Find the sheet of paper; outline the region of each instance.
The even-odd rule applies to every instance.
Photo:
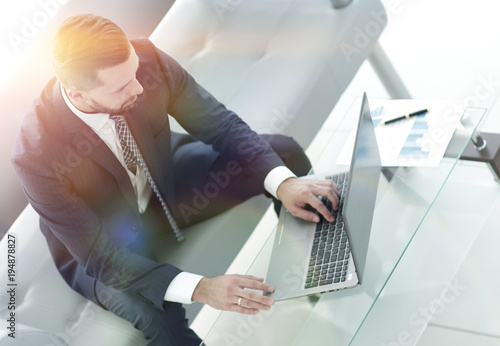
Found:
[[[382,166],[422,166],[429,167],[438,166],[445,153],[447,147],[460,120],[461,114],[453,111],[453,102],[434,100],[397,100],[369,99],[369,103],[382,162]],[[349,139],[340,154],[336,164],[347,164],[351,161],[356,129],[353,129]],[[426,114],[402,120],[383,126],[377,126],[382,122],[422,109],[430,109]],[[358,109],[351,109],[349,116],[359,116],[359,106]]]

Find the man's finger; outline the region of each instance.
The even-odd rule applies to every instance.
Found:
[[[255,292],[245,290],[240,293],[241,300],[239,301],[241,306],[249,308],[254,308],[260,310],[269,310],[274,303],[274,300],[271,298],[265,297]]]
[[[272,292],[274,291],[274,287],[268,284],[263,282],[264,280],[261,278],[259,278],[251,276],[239,276],[242,280],[238,282],[238,286],[242,288],[246,288],[264,291],[267,292]]]
[[[237,285],[241,288],[236,292],[235,292],[233,305],[230,310],[245,314],[255,314],[262,310],[269,310],[274,303],[273,299],[262,295],[254,291],[246,290],[249,289],[260,290],[262,291],[273,292],[274,288],[270,285],[263,282],[263,279],[252,276],[244,275],[235,275],[238,279]]]
[[[329,180],[317,180],[319,181],[314,181],[315,185],[323,187],[329,188],[335,192],[336,193],[338,193],[338,188],[336,184],[333,181]]]
[[[237,277],[244,279],[253,280],[263,282],[264,280],[263,278],[254,276],[252,275],[233,274],[232,274],[232,276]]]
[[[257,309],[244,307],[244,306],[233,305],[233,307],[229,310],[232,311],[237,312],[243,314],[251,315],[255,315],[259,313],[259,310]]]
[[[325,180],[323,181],[318,181],[317,187],[318,188],[314,189],[313,193],[318,196],[322,196],[327,198],[331,201],[333,209],[336,210],[338,209],[339,198],[338,195],[338,190],[337,186],[332,182],[334,181]],[[323,213],[322,214],[324,217]]]
[[[313,198],[312,198],[309,204],[321,214],[324,218],[330,222],[333,222],[334,220],[333,216],[322,201],[316,197],[315,197]],[[319,222],[319,220],[315,222]]]
[[[302,219],[307,221],[316,222],[316,223],[320,221],[320,217],[315,213],[310,211],[308,211],[300,207],[293,207],[295,208],[289,210],[294,216]]]
[[[322,196],[326,197],[329,199],[332,204],[333,211],[338,209],[339,202],[339,198],[338,193],[335,192],[329,189],[327,189],[323,192]]]
[[[333,190],[334,188],[336,191],[337,187],[336,184],[331,180],[316,180],[318,181],[314,181],[321,185],[326,186],[331,186]]]

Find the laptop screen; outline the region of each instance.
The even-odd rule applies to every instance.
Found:
[[[363,98],[355,143],[353,153],[353,157],[351,162],[349,184],[343,211],[343,219],[347,226],[349,241],[357,270],[359,280],[361,283],[364,270],[368,248],[379,180],[381,168],[381,164],[374,126],[372,120],[366,93],[364,93]]]

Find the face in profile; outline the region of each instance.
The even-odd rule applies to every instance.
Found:
[[[136,78],[136,74],[139,67],[139,58],[132,47],[131,53],[127,61],[112,67],[100,70],[97,75],[100,82],[99,86],[84,92],[80,92],[80,106],[83,107],[82,111],[89,113],[101,113],[113,115],[120,115],[127,116],[136,106],[138,97],[143,91],[143,87]]]

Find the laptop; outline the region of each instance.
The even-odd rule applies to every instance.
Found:
[[[350,168],[348,172],[332,175],[325,174],[302,177],[308,179],[332,179],[338,185],[340,201],[338,211],[332,211],[331,202],[324,198],[320,197],[333,214],[335,221],[331,224],[319,214],[321,221],[317,224],[294,217],[283,207],[281,209],[269,266],[265,282],[275,286],[275,292],[266,295],[278,301],[298,297],[354,287],[362,283],[381,168],[381,162],[366,92],[363,96]]]

